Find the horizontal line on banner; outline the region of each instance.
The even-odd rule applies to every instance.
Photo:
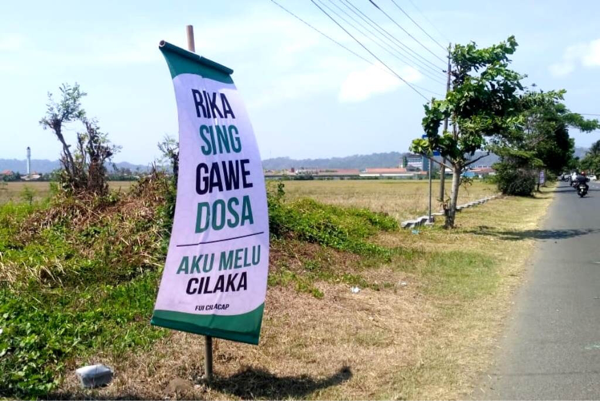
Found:
[[[178,247],[184,247],[201,245],[214,243],[223,242],[239,239],[258,235],[264,234],[264,230],[263,232],[259,232],[251,234],[235,237],[218,240],[202,242],[191,244],[180,244],[176,246]]]

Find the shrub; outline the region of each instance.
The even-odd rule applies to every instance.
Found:
[[[366,209],[342,207],[322,204],[311,199],[302,199],[291,203],[285,202],[284,183],[278,183],[277,188],[271,188],[268,194],[269,214],[269,222],[271,235],[276,238],[289,238],[314,243],[339,250],[362,254],[379,254],[389,252],[383,248],[369,243],[365,240],[380,231],[390,231],[398,229],[398,222],[393,218],[385,214],[373,212]]]
[[[507,163],[499,163],[495,165],[496,175],[494,179],[499,189],[503,194],[517,196],[531,196],[535,190],[536,184],[536,175],[533,170],[526,168],[519,168]]]

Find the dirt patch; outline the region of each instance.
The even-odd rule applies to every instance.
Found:
[[[116,373],[114,382],[106,388],[90,391],[80,389],[74,375],[68,377],[59,396],[111,398],[128,394],[143,398],[164,398],[173,376],[192,382],[194,386],[186,397],[203,399],[250,398],[282,399],[287,398],[375,398],[383,387],[393,386],[395,372],[419,362],[424,335],[430,332],[435,312],[411,286],[385,291],[363,290],[354,295],[347,286],[321,283],[320,287],[325,295],[322,300],[282,287],[273,288],[268,292],[261,343],[256,347],[216,339],[214,355],[216,380],[210,387],[203,380],[203,338],[196,335],[174,332],[166,339],[158,343],[148,352],[135,352],[125,356],[100,356],[91,360],[74,361],[74,365],[102,362],[114,368]]]

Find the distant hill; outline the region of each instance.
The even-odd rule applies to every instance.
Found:
[[[292,159],[288,157],[282,157],[263,160],[263,168],[269,170],[279,170],[295,168],[347,169],[384,168],[398,167],[404,155],[409,153],[391,152],[386,153],[376,153],[368,155],[357,155],[342,157],[315,159]],[[476,162],[473,166],[490,166],[499,161],[498,155],[492,154]],[[477,152],[472,158],[478,157],[484,154],[483,152]]]
[[[314,159],[292,159],[288,157],[282,157],[263,160],[263,168],[269,170],[278,170],[294,168],[349,169],[379,168],[396,167],[400,165],[403,153],[397,152],[388,152],[386,153],[376,153],[368,155],[354,155],[345,157],[341,157]]]
[[[474,163],[471,167],[476,167],[480,166],[485,167],[490,167],[494,164],[500,161],[500,157],[493,153],[487,156],[486,156]],[[473,160],[485,154],[487,152],[477,152],[469,159]]]
[[[574,156],[580,158],[580,159],[584,157],[588,151],[590,149],[583,147],[576,147],[574,152]]]
[[[43,174],[49,173],[59,168],[60,168],[60,163],[57,159],[53,161],[45,159],[31,159],[31,170]],[[26,160],[10,159],[0,159],[0,171],[9,170],[14,172],[18,172],[23,174],[26,173]],[[140,171],[145,171],[149,170],[149,165],[137,165],[126,162],[115,163],[118,168],[127,168],[135,172],[139,167]],[[107,168],[112,171],[112,163]]]

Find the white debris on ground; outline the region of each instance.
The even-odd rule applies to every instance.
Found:
[[[84,388],[92,388],[102,386],[109,384],[112,380],[113,376],[113,371],[108,367],[104,365],[100,364],[85,366],[77,369],[76,373],[81,383]]]

